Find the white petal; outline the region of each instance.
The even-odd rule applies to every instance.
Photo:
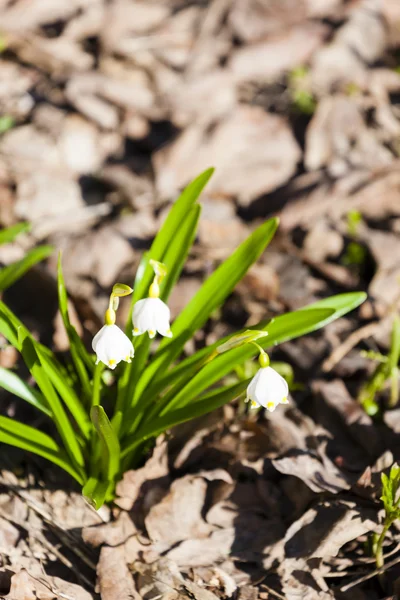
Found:
[[[274,410],[278,404],[286,402],[289,391],[286,380],[271,367],[264,368],[260,368],[255,376],[250,383],[247,389],[247,394],[250,399],[270,411]]]
[[[155,319],[156,329],[158,332],[160,334],[167,337],[172,337],[172,333],[170,330],[170,310],[168,306],[164,302],[159,299],[154,299],[157,300],[157,305],[154,306],[156,310],[155,315]]]
[[[129,339],[119,327],[115,325],[105,325],[96,335],[92,342],[92,346],[97,356],[97,363],[100,361],[113,370],[121,360],[129,361],[133,357],[134,351],[132,343]]]
[[[172,336],[170,329],[170,311],[168,307],[163,301],[158,298],[147,298],[137,302],[134,307],[132,318],[134,328],[133,333],[135,335],[139,335],[147,331],[151,339],[154,337],[157,331],[162,335],[170,337]]]

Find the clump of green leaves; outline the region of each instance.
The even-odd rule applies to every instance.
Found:
[[[399,370],[398,365],[400,357],[400,321],[398,316],[394,316],[391,337],[391,344],[387,356],[377,352],[366,351],[362,352],[362,355],[376,362],[377,366],[365,384],[361,388],[357,398],[369,416],[374,416],[378,414],[380,410],[380,406],[377,398],[380,393],[388,388],[390,389],[388,405],[391,408],[397,405],[399,398]]]
[[[395,521],[400,518],[400,495],[399,491],[400,481],[400,467],[395,463],[391,468],[388,476],[384,473],[381,474],[382,490],[382,494],[381,499],[384,506],[385,514],[382,532],[379,536],[374,545],[374,551],[376,559],[376,565],[378,569],[384,565],[383,550],[383,543],[387,533],[390,528]]]
[[[116,483],[126,469],[139,466],[145,453],[159,434],[178,424],[210,412],[243,395],[250,381],[249,377],[230,383],[226,383],[226,377],[259,353],[259,347],[267,348],[316,330],[358,306],[366,297],[360,292],[343,294],[321,300],[300,310],[264,320],[249,329],[224,338],[188,356],[184,354],[184,346],[223,304],[238,283],[266,249],[278,227],[278,220],[274,218],[260,225],[206,281],[172,324],[172,338],[165,337],[156,349],[147,335],[133,337],[134,357],[131,363],[121,362],[111,374],[102,364],[95,365],[95,358],[84,346],[69,318],[66,291],[60,259],[58,269],[58,287],[60,311],[70,344],[70,360],[63,362],[48,348],[35,340],[30,332],[5,304],[0,302],[0,331],[21,354],[36,384],[32,386],[5,370],[0,370],[0,385],[32,405],[54,424],[55,434],[51,436],[28,425],[3,416],[0,417],[0,441],[40,455],[64,469],[82,485],[84,494],[98,509],[104,501],[112,500]],[[194,180],[176,201],[150,249],[143,257],[134,281],[131,305],[131,315],[135,303],[147,297],[154,277],[153,264],[162,263],[166,268],[166,275],[159,283],[159,298],[165,303],[180,275],[195,238],[201,210],[198,198],[213,172],[210,168]],[[132,325],[130,317],[126,325],[126,334],[131,337]],[[256,340],[260,347],[248,342]]]
[[[4,291],[17,281],[19,279],[31,268],[36,264],[49,256],[53,249],[51,246],[43,245],[35,248],[30,251],[20,260],[8,265],[0,270],[0,291]],[[8,228],[0,230],[0,245],[11,243],[19,235],[29,231],[30,227],[30,223],[22,222]]]

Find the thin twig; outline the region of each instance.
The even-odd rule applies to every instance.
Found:
[[[340,345],[335,348],[327,359],[322,363],[322,369],[325,373],[331,371],[340,360],[345,356],[362,340],[375,334],[382,326],[382,321],[370,323],[364,326],[351,333]]]
[[[397,564],[400,563],[400,556],[385,564],[382,568],[376,569],[365,575],[356,579],[342,587],[340,589],[341,592],[345,592],[354,587],[374,577],[383,573]]]

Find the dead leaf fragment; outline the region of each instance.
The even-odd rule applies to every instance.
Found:
[[[258,196],[269,192],[286,182],[294,173],[300,156],[300,150],[285,120],[278,116],[266,113],[258,107],[241,106],[218,125],[209,136],[205,129],[196,125],[190,127],[171,145],[157,152],[154,157],[154,164],[156,171],[156,186],[163,199],[172,197],[197,174],[212,165],[217,168],[208,188],[208,194],[236,197],[242,205],[247,205]]]
[[[202,515],[208,484],[203,478],[188,475],[172,483],[168,496],[167,494],[159,504],[154,505],[145,519],[146,528],[150,538],[154,542],[160,542],[171,546],[183,540],[193,538],[201,538],[207,536],[212,528],[203,520]]]
[[[287,557],[292,558],[318,557],[325,558],[337,555],[341,547],[346,543],[368,532],[379,529],[376,520],[376,511],[358,508],[354,502],[339,500],[321,503],[310,509],[299,519],[290,526],[285,536],[285,553]]]

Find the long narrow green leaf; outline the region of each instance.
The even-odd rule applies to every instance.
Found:
[[[67,384],[54,363],[41,351],[40,346],[35,348],[45,372],[48,377],[74,418],[81,432],[86,439],[90,438],[91,424],[86,411],[83,406],[83,405],[72,387]]]
[[[161,344],[151,363],[144,372],[138,383],[135,396],[140,396],[144,391],[151,381],[155,381],[160,375],[164,373],[171,363],[180,353],[184,345],[198,329],[202,327],[214,310],[220,307],[251,266],[261,255],[271,240],[278,225],[278,219],[270,219],[254,231],[236,250],[205,282],[198,292],[186,306],[172,326],[174,338],[170,340],[164,340]]]
[[[162,415],[173,408],[181,407],[187,405],[195,397],[233,370],[238,365],[253,357],[258,353],[258,349],[252,344],[246,344],[216,356],[208,362],[193,376],[191,376],[187,384],[182,387],[180,382],[177,384],[179,389],[164,407],[159,414]],[[304,330],[323,319],[328,318],[332,311],[329,309],[316,309],[312,311],[298,311],[296,316],[297,328],[300,336]],[[269,336],[256,340],[261,346],[270,346],[269,333],[274,326],[274,321],[265,327],[266,332]],[[286,324],[278,329],[283,338],[290,335],[290,331],[294,326],[293,313],[292,316],[292,327]],[[273,338],[277,331],[277,327],[275,325],[275,333],[272,329],[271,337]]]
[[[88,401],[92,392],[89,378],[86,367],[89,367],[90,371],[93,372],[94,365],[82,341],[79,337],[69,318],[67,293],[63,274],[62,270],[61,253],[59,253],[58,262],[58,295],[60,312],[67,335],[69,340],[71,356],[77,373],[81,383],[83,391]]]
[[[102,446],[105,459],[105,463],[103,471],[107,481],[112,482],[114,481],[119,471],[120,457],[120,447],[118,439],[110,421],[109,420],[102,406],[97,405],[92,407],[91,412],[91,420],[99,436]]]
[[[228,386],[220,387],[204,395],[198,400],[185,407],[170,411],[165,415],[154,419],[140,427],[136,433],[125,440],[121,458],[124,458],[141,443],[148,438],[155,437],[161,433],[177,425],[206,414],[219,408],[229,402],[240,396],[247,387],[251,379]]]
[[[82,472],[74,467],[70,462],[65,452],[61,450],[51,437],[30,426],[24,424],[4,416],[0,416],[0,442],[14,446],[41,456],[62,468],[78,481],[82,485],[84,482],[84,476]]]
[[[161,286],[161,298],[166,301],[171,291],[181,272],[196,235],[198,222],[201,211],[201,205],[194,205],[189,211],[187,217],[184,221],[169,245],[163,259],[164,264],[167,266],[168,274]],[[116,409],[125,412],[129,406],[132,412],[135,407],[135,398],[134,393],[137,382],[145,366],[147,359],[151,343],[147,335],[141,337],[135,344],[135,360],[129,365],[119,383],[119,388],[117,405]]]
[[[0,232],[0,245],[6,244],[12,242],[20,233],[26,232],[30,230],[30,223],[26,222],[22,222],[14,225],[8,228],[2,229]]]
[[[21,352],[25,362],[47,402],[55,423],[67,449],[71,452],[79,465],[83,466],[83,459],[76,433],[72,427],[58,396],[48,375],[49,372],[59,388],[70,411],[77,418],[77,422],[85,436],[87,431],[87,416],[73,390],[67,387],[67,378],[64,382],[64,372],[50,350],[32,338],[28,330],[6,305],[0,301],[0,331],[17,350]]]
[[[47,405],[44,398],[40,393],[25,382],[17,375],[11,371],[0,366],[0,386],[9,392],[24,400],[48,416],[52,418],[52,414]]]
[[[168,280],[163,283],[164,292],[162,296],[165,300],[172,288],[168,282],[174,283],[179,274],[181,266],[178,255],[173,262],[170,247],[176,248],[180,243],[182,255],[185,256],[189,250],[193,232],[186,235],[186,229],[192,227],[194,231],[197,226],[196,214],[192,210],[200,195],[215,170],[211,168],[203,172],[185,188],[172,207],[163,225],[153,242],[150,251],[144,255],[137,271],[126,328],[126,335],[131,336],[131,323],[133,307],[136,302],[146,296],[154,275],[153,270],[149,263],[149,258],[163,262],[168,249],[170,253],[168,267],[170,271]],[[149,352],[150,342],[143,338],[134,340],[136,360],[126,367],[124,374],[119,383],[119,389],[116,410],[125,410],[126,405],[134,402],[133,389],[136,385],[139,364],[143,368]],[[185,230],[185,236],[182,236],[182,229]]]
[[[264,338],[263,347],[266,349],[284,342],[317,330],[356,308],[365,301],[367,295],[363,292],[352,292],[338,295],[318,301],[299,310],[281,315],[269,320],[262,321],[249,329],[268,331],[268,337]],[[146,396],[151,399],[157,393],[168,387],[187,373],[191,373],[198,368],[206,358],[214,352],[218,346],[223,344],[229,340],[231,336],[226,336],[208,347],[204,348],[180,362],[177,366],[159,375],[156,381],[150,384],[146,390]],[[303,319],[297,320],[298,315],[306,311],[314,311],[318,309],[329,309],[330,313],[322,318],[312,319],[308,322]]]
[[[25,328],[19,327],[19,341],[22,355],[28,368],[47,401],[50,409],[53,415],[53,419],[61,438],[68,453],[79,467],[84,467],[84,460],[77,436],[69,420],[62,404],[40,360],[40,348],[35,347],[36,343]]]
[[[213,167],[205,171],[189,184],[183,191],[172,207],[162,227],[154,240],[148,255],[151,259],[163,262],[165,252],[187,216],[191,208],[196,202],[205,186],[214,172]],[[146,295],[154,274],[151,267],[148,265],[140,280],[136,284],[132,298],[132,305],[138,300],[142,298]]]
[[[37,263],[46,258],[52,253],[53,249],[51,246],[39,246],[26,254],[24,258],[7,266],[0,270],[0,290],[5,290],[19,279],[31,268]]]

